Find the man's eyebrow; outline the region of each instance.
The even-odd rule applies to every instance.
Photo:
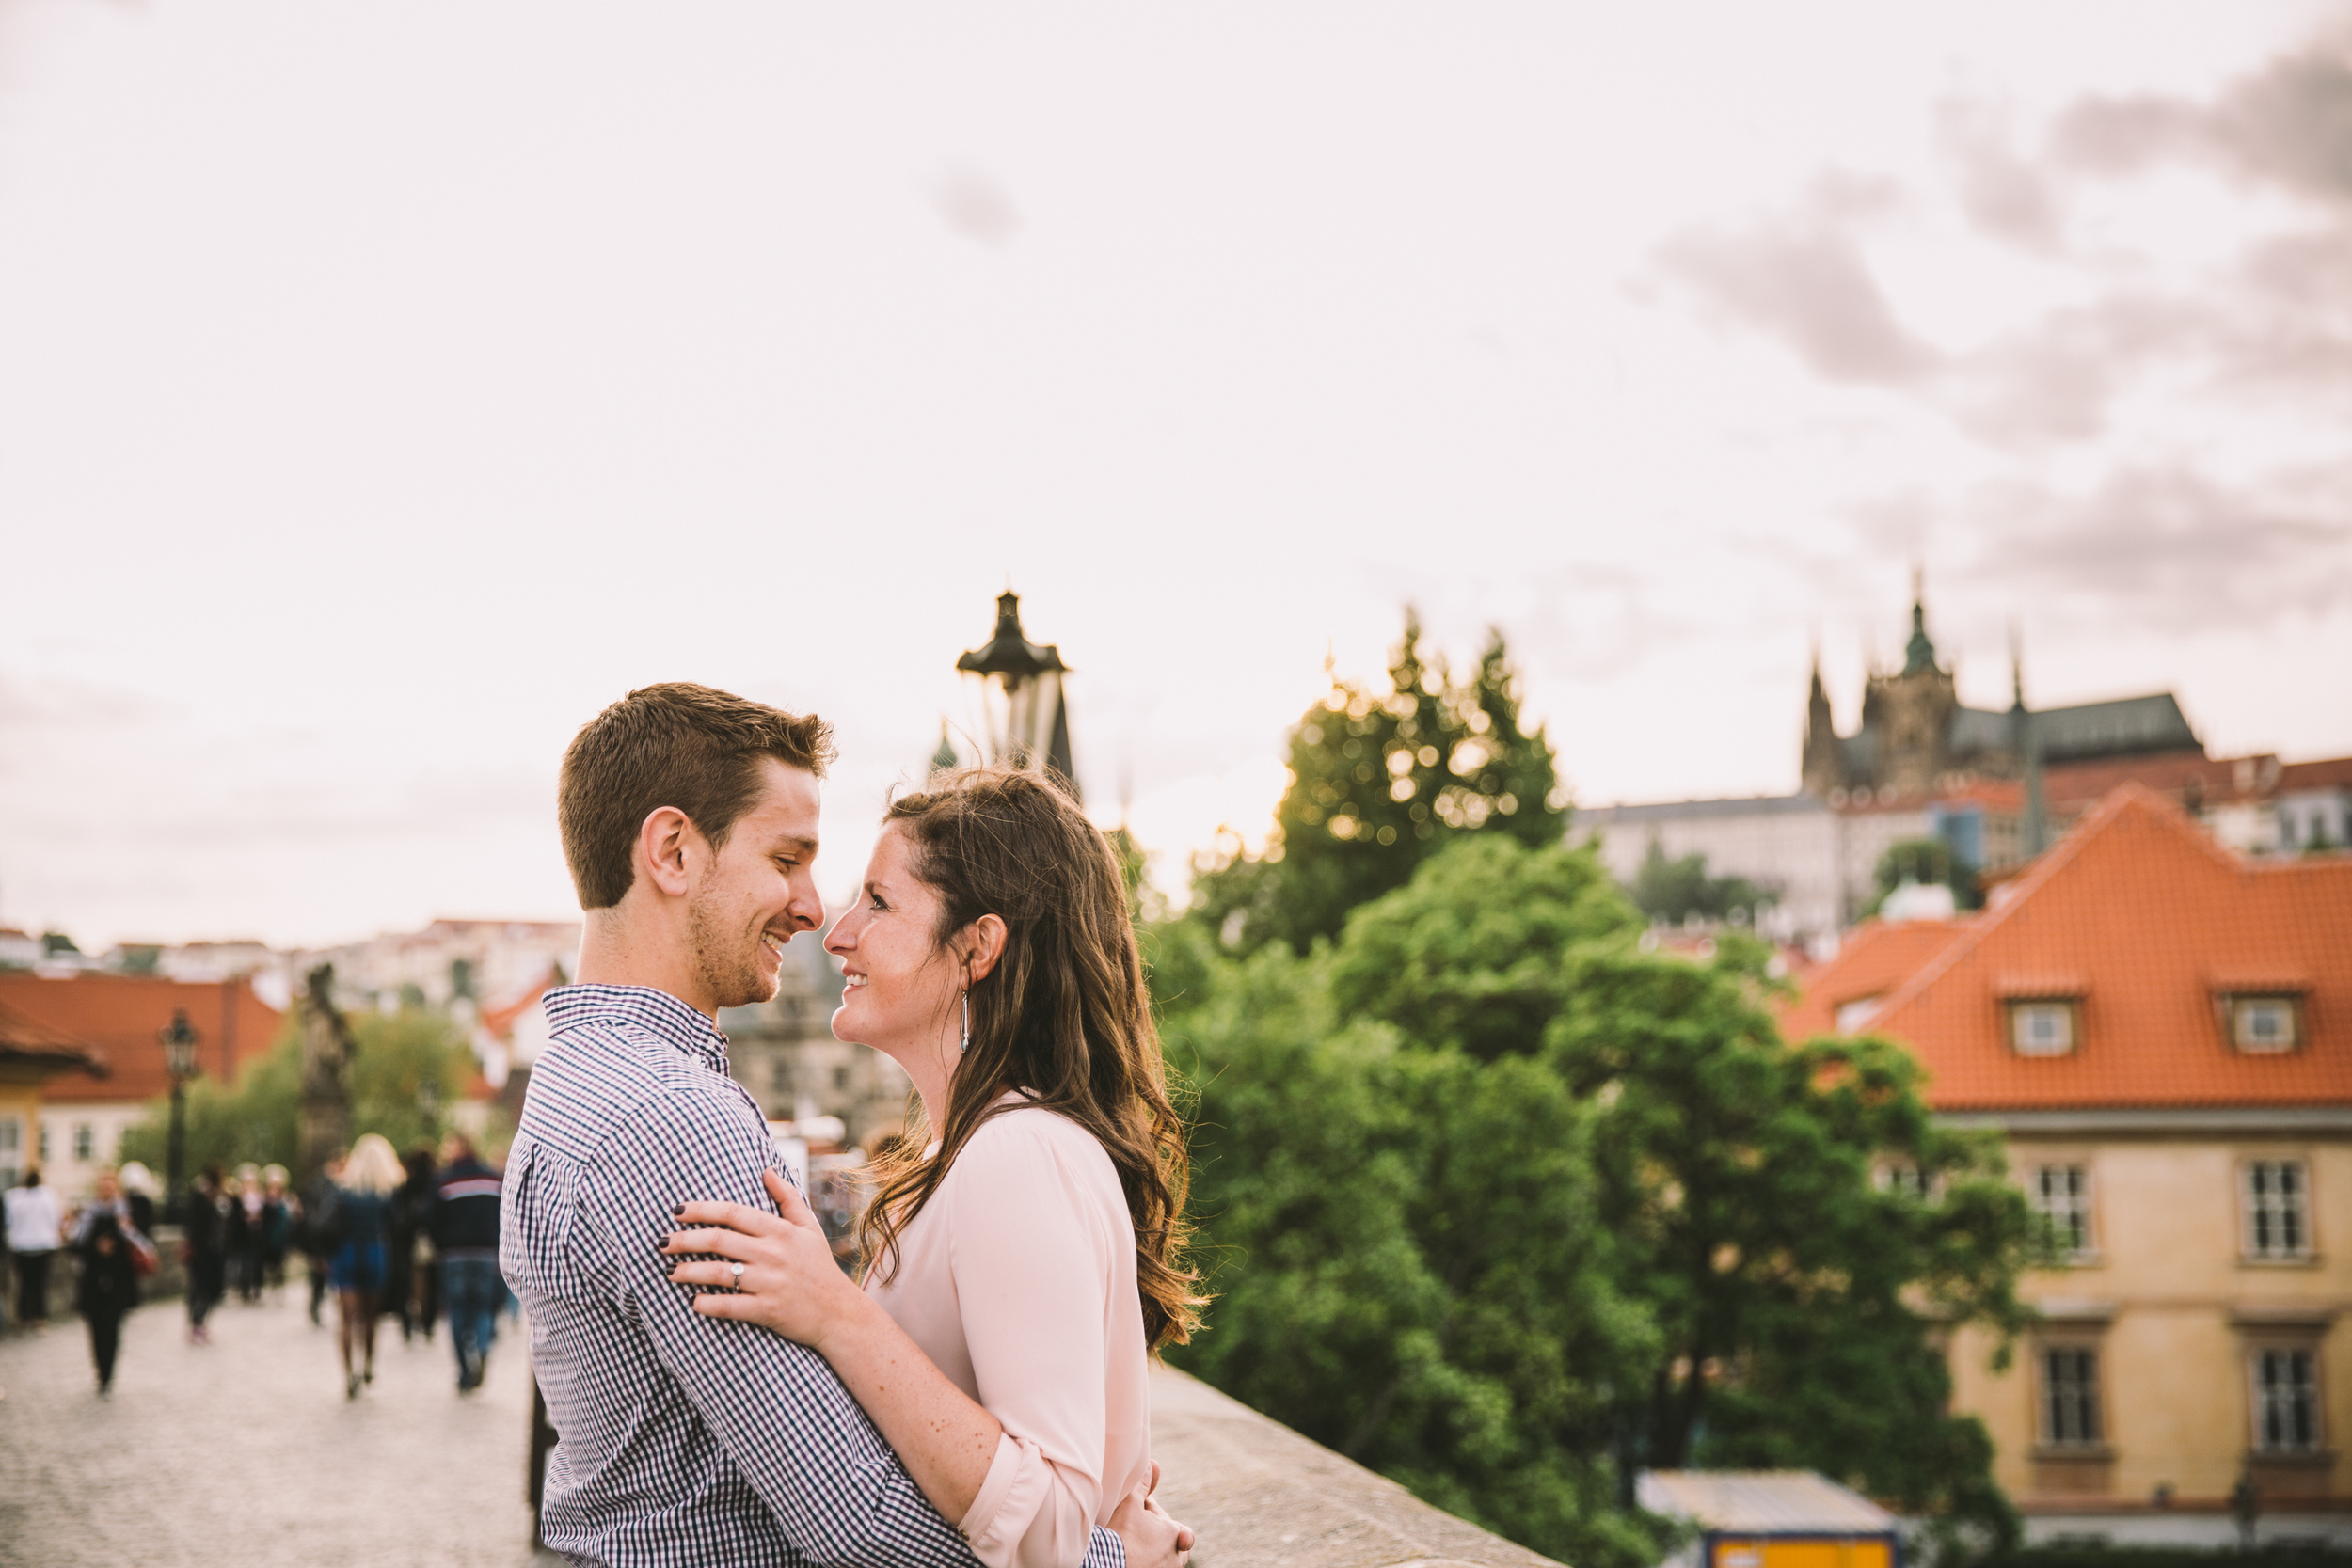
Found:
[[[812,837],[787,836],[782,842],[783,847],[795,850],[809,858],[814,858],[818,851],[818,841]]]

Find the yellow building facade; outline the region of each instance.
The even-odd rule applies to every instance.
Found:
[[[2256,1486],[2264,1537],[2330,1538],[2352,1532],[2352,1455],[2343,1444],[2352,1407],[2352,1116],[2341,1112],[2143,1112],[2069,1117],[2049,1112],[2002,1117],[2011,1167],[2069,1260],[2030,1275],[2021,1291],[2042,1317],[1998,1371],[1985,1333],[1964,1330],[1951,1346],[1955,1407],[1982,1419],[1996,1444],[1995,1479],[2027,1514],[2037,1537],[2081,1533],[2121,1540],[2229,1539],[2229,1498],[2243,1480]]]
[[[2352,854],[2249,859],[2220,847],[2173,802],[2127,784],[1968,916],[1861,927],[1782,1018],[1793,1037],[1867,1029],[1905,1044],[1926,1069],[1930,1102],[1947,1124],[1994,1130],[2049,1241],[2049,1260],[2020,1286],[2039,1318],[2000,1369],[1983,1331],[1959,1331],[1950,1348],[1955,1409],[1981,1419],[1995,1444],[1994,1478],[2026,1515],[2030,1537],[2220,1545],[2237,1538],[2233,1500],[2256,1502],[2260,1537],[2352,1547]]]

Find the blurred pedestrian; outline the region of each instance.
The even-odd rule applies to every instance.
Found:
[[[482,1386],[501,1298],[501,1282],[498,1266],[501,1175],[480,1159],[468,1136],[453,1132],[444,1141],[441,1153],[447,1164],[439,1175],[431,1229],[440,1259],[458,1368],[457,1389],[467,1393]]]
[[[226,1262],[225,1243],[227,1200],[218,1165],[206,1165],[191,1185],[183,1219],[183,1255],[187,1270],[186,1295],[189,1343],[206,1346],[213,1341],[205,1320],[225,1293]]]
[[[155,1271],[156,1257],[152,1242],[131,1222],[132,1208],[124,1196],[115,1171],[102,1171],[98,1179],[96,1199],[78,1215],[72,1243],[79,1261],[75,1305],[87,1325],[100,1395],[109,1394],[119,1353],[121,1320],[139,1300],[139,1278]]]
[[[147,1238],[153,1238],[158,1215],[155,1199],[156,1184],[151,1171],[140,1161],[123,1163],[117,1174],[119,1184],[128,1210],[132,1226]]]
[[[272,1291],[272,1301],[278,1301],[285,1282],[285,1266],[293,1237],[293,1207],[288,1191],[288,1173],[282,1165],[272,1164],[262,1168],[262,1197],[261,1226],[261,1265],[264,1285]]]
[[[295,1227],[296,1243],[305,1255],[310,1284],[308,1315],[313,1326],[321,1325],[321,1305],[327,1288],[331,1261],[341,1239],[336,1231],[337,1183],[349,1152],[347,1148],[337,1148],[300,1195]]]
[[[356,1141],[334,1194],[341,1237],[328,1273],[339,1305],[339,1343],[349,1400],[358,1398],[363,1384],[372,1384],[375,1331],[387,1277],[387,1260],[391,1198],[405,1179],[405,1170],[391,1145],[379,1134],[367,1133]]]
[[[420,1145],[404,1157],[405,1179],[392,1202],[386,1304],[399,1318],[404,1344],[421,1330],[429,1343],[436,1316],[430,1304],[436,1270],[430,1226],[436,1193],[436,1164],[431,1147]]]
[[[248,1162],[237,1167],[230,1191],[226,1241],[230,1281],[241,1302],[250,1306],[260,1300],[262,1280],[262,1200],[260,1167]]]
[[[26,1169],[19,1186],[7,1192],[5,1202],[8,1250],[16,1273],[18,1323],[21,1327],[40,1328],[47,1322],[48,1285],[51,1263],[63,1237],[63,1214],[54,1189],[44,1186],[38,1167]]]

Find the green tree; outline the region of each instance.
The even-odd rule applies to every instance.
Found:
[[[1975,876],[1956,863],[1949,847],[1942,838],[1933,836],[1899,841],[1886,847],[1874,867],[1875,895],[1864,911],[1865,916],[1876,914],[1896,889],[1907,882],[1924,885],[1944,884],[1952,890],[1958,909],[1980,908],[1981,897]]]
[[[1422,859],[1454,836],[1493,832],[1537,847],[1559,840],[1569,804],[1544,731],[1525,732],[1504,638],[1494,630],[1471,677],[1456,681],[1442,657],[1425,657],[1419,620],[1408,607],[1402,641],[1391,659],[1387,692],[1331,674],[1331,689],[1293,728],[1289,740],[1290,784],[1277,809],[1275,828],[1263,855],[1195,865],[1193,916],[1244,952],[1276,940],[1303,954],[1315,937],[1336,937],[1349,911],[1408,879]]]
[[[352,1015],[356,1050],[350,1075],[355,1133],[380,1132],[401,1149],[439,1139],[473,1069],[473,1054],[451,1019],[435,1011],[405,1010],[396,1014],[364,1013]],[[232,1085],[199,1077],[186,1089],[186,1161],[191,1173],[210,1164],[295,1164],[300,1087],[299,1017],[291,1013],[267,1055],[248,1065]],[[167,1154],[168,1100],[151,1101],[145,1119],[123,1132],[122,1159],[138,1159],[161,1174]]]
[[[1704,855],[1695,853],[1668,861],[1660,844],[1652,839],[1629,892],[1636,906],[1654,920],[1680,923],[1692,916],[1714,920],[1746,921],[1778,899],[1778,894],[1738,876],[1709,878]]]
[[[1194,1209],[1208,1227],[1216,1300],[1205,1331],[1174,1359],[1264,1412],[1403,1483],[1435,1504],[1585,1568],[1647,1568],[1666,1538],[1652,1520],[1619,1510],[1608,1449],[1613,1391],[1594,1370],[1656,1359],[1646,1316],[1614,1291],[1596,1212],[1588,1112],[1541,1063],[1522,1056],[1486,1063],[1458,1052],[1410,1049],[1385,1024],[1342,1022],[1331,996],[1329,951],[1299,958],[1277,943],[1239,961],[1223,956],[1197,924],[1162,927],[1153,972],[1178,1002],[1167,1022],[1172,1057],[1199,1085]]]
[[[1467,838],[1423,866],[1407,888],[1388,895],[1350,922],[1330,971],[1335,999],[1344,1012],[1390,1022],[1417,1045],[1457,1048],[1482,1059],[1540,1052],[1547,1028],[1567,1004],[1568,956],[1596,941],[1634,938],[1644,926],[1591,849],[1556,844],[1535,850],[1492,836]]]
[[[1749,938],[1724,938],[1708,964],[1641,953],[1625,936],[1639,917],[1622,902],[1613,929],[1596,905],[1614,896],[1588,848],[1551,853],[1588,862],[1581,873],[1543,863],[1544,854],[1500,844],[1460,847],[1352,918],[1333,960],[1343,1016],[1389,1022],[1422,1047],[1528,1053],[1597,1113],[1590,1139],[1598,1217],[1613,1244],[1615,1289],[1646,1309],[1660,1338],[1648,1365],[1616,1382],[1622,1468],[1769,1462],[1817,1467],[1906,1506],[1967,1525],[1984,1544],[2010,1539],[2015,1520],[1989,1477],[1990,1443],[1976,1421],[1946,1413],[1949,1374],[1934,1342],[1938,1331],[1972,1320],[2012,1333],[2025,1319],[2013,1291],[2033,1235],[2022,1196],[2004,1180],[1996,1144],[1937,1127],[1924,1101],[1920,1068],[1898,1044],[1866,1037],[1784,1045],[1769,1012],[1768,950]],[[1935,1200],[1874,1177],[1896,1164],[1918,1175]]]

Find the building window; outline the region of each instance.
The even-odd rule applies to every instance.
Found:
[[[2090,1347],[2057,1347],[2042,1352],[2043,1393],[2043,1442],[2050,1447],[2091,1447],[2102,1443],[2097,1351]]]
[[[845,1066],[835,1066],[833,1070],[833,1085],[835,1091],[846,1091],[850,1088],[850,1069]]]
[[[2319,1398],[2315,1353],[2308,1349],[2262,1349],[2252,1354],[2253,1449],[2264,1453],[2312,1453],[2319,1449]]]
[[[39,1126],[38,1148],[38,1163],[44,1167],[50,1163],[51,1157],[50,1127],[44,1119]]]
[[[1878,1166],[1874,1172],[1874,1183],[1880,1192],[1892,1193],[1922,1203],[1931,1196],[1932,1181],[1929,1175],[1916,1164],[1906,1162],[1888,1162]]]
[[[2277,1053],[2294,1051],[2299,1042],[2298,1010],[2296,998],[2287,996],[2233,996],[2228,999],[2231,1042],[2243,1053]]]
[[[1860,1032],[1879,1011],[1883,996],[1875,995],[1847,1002],[1836,1006],[1835,1017],[1835,1027],[1840,1036],[1850,1036]]]
[[[0,1117],[0,1188],[14,1188],[22,1179],[23,1124],[13,1116]]]
[[[2022,1001],[2010,1004],[2010,1037],[2013,1050],[2023,1056],[2054,1056],[2068,1054],[2074,1049],[2076,1030],[2075,1004],[2066,1000]]]
[[[2033,1171],[2029,1200],[2041,1218],[2052,1248],[2067,1260],[2081,1260],[2091,1254],[2093,1246],[2088,1168],[2071,1164],[2040,1166]]]
[[[72,1134],[72,1157],[77,1163],[89,1164],[96,1158],[95,1131],[91,1124],[85,1122],[74,1124]]]
[[[2301,1161],[2252,1161],[2242,1166],[2246,1256],[2254,1259],[2302,1259],[2310,1254],[2307,1168]]]

